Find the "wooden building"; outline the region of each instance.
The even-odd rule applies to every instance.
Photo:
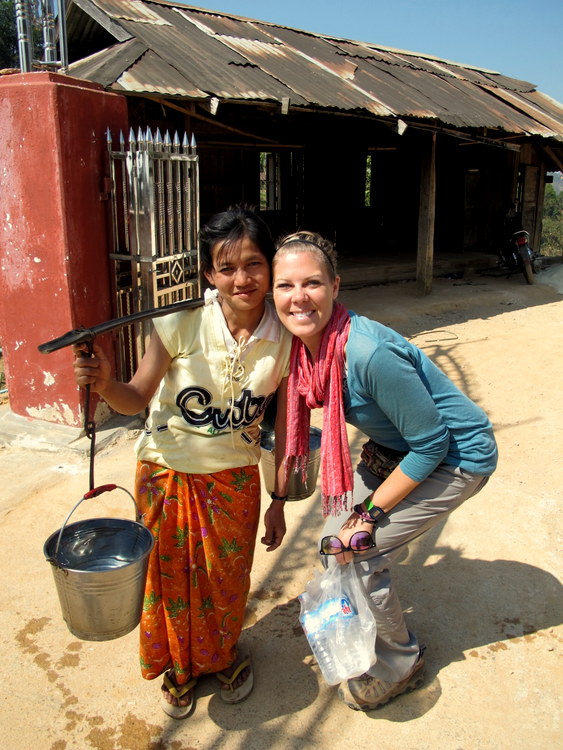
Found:
[[[415,261],[422,291],[429,291],[435,258],[448,254],[463,257],[474,251],[495,254],[506,233],[506,212],[515,207],[536,248],[540,244],[545,173],[563,169],[563,106],[535,89],[534,85],[499,73],[369,43],[346,40],[169,2],[138,0],[71,0],[67,14],[70,75],[101,83],[106,90],[126,94],[131,127],[194,133],[200,160],[201,220],[232,203],[242,201],[261,208],[276,235],[299,228],[314,229],[335,240],[340,257],[359,257],[375,264],[392,259]]]

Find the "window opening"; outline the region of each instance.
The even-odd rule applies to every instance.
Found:
[[[260,210],[279,210],[281,201],[280,159],[279,154],[272,152],[260,152]]]
[[[365,174],[364,197],[364,207],[371,207],[372,203],[372,155],[367,154],[365,164]]]

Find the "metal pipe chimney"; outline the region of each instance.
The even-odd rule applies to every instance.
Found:
[[[43,61],[46,63],[56,63],[57,59],[56,34],[55,31],[55,13],[53,0],[41,0],[42,25],[43,37]]]
[[[69,64],[68,57],[68,46],[66,20],[66,4],[65,0],[57,0],[58,10],[59,49],[60,53],[60,66],[61,72],[66,73]]]
[[[26,73],[32,71],[32,34],[31,11],[29,0],[16,0],[16,22],[19,60],[21,72]]]

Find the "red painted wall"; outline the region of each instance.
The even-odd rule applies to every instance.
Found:
[[[73,426],[81,425],[81,396],[72,378],[70,348],[44,355],[38,352],[37,346],[77,327],[93,325],[112,318],[108,257],[109,248],[107,200],[102,200],[107,161],[106,130],[108,126],[115,137],[119,130],[128,131],[126,99],[122,96],[105,92],[100,86],[55,73],[29,73],[0,77],[0,332],[11,411],[22,416]]]

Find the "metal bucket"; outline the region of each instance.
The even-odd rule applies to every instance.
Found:
[[[127,634],[138,625],[141,615],[149,555],[154,543],[152,532],[139,522],[116,518],[96,518],[67,525],[69,518],[82,501],[113,489],[122,489],[134,500],[129,491],[115,485],[105,485],[89,491],[72,509],[61,528],[50,536],[44,544],[44,555],[51,564],[64,620],[72,634],[81,640],[98,641],[111,640]]]
[[[320,459],[321,429],[310,427],[309,457],[305,481],[300,472],[291,472],[288,487],[288,500],[291,501],[304,499],[312,495],[316,488],[317,479],[320,465]],[[261,434],[261,462],[264,481],[266,489],[269,493],[274,492],[275,482],[275,459],[274,455],[275,437],[273,432],[263,430]]]

